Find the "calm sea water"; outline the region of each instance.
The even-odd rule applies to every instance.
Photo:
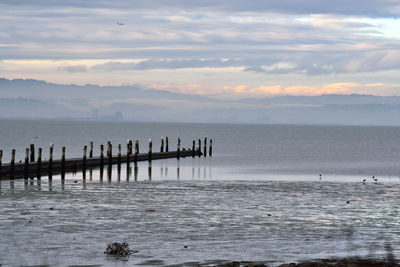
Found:
[[[25,151],[31,143],[43,148],[44,157],[47,156],[50,143],[54,144],[55,157],[60,159],[62,146],[67,147],[67,157],[81,157],[83,146],[94,140],[95,152],[98,156],[100,145],[112,141],[115,152],[118,143],[125,149],[127,139],[140,140],[141,152],[146,152],[149,138],[153,140],[154,152],[159,149],[161,136],[169,136],[170,149],[176,149],[177,138],[181,137],[183,146],[190,148],[193,140],[206,137],[214,139],[213,158],[180,161],[181,166],[207,167],[216,180],[226,179],[253,180],[275,179],[284,176],[290,180],[297,179],[313,179],[321,174],[335,180],[349,181],[355,178],[377,176],[399,180],[400,172],[400,127],[364,127],[252,125],[145,123],[80,122],[25,121],[0,121],[0,147],[3,151],[3,162],[9,161],[12,148],[17,150],[17,160],[23,160]],[[168,161],[173,166],[177,165],[176,160]],[[155,167],[165,163],[152,162]]]
[[[114,167],[111,173],[100,174],[99,170],[86,171],[84,180],[82,173],[69,174],[63,184],[57,175],[50,181],[44,177],[39,181],[31,180],[0,181],[0,265],[7,266],[44,264],[61,266],[98,264],[106,266],[163,265],[197,262],[207,265],[227,260],[254,260],[267,262],[272,266],[281,263],[315,258],[355,256],[383,258],[390,256],[400,258],[400,141],[400,127],[285,126],[265,125],[188,124],[25,121],[0,121],[0,148],[4,153],[3,162],[7,162],[13,148],[17,149],[17,160],[23,160],[25,150],[31,142],[47,151],[50,143],[54,143],[55,155],[61,156],[61,147],[66,145],[68,157],[81,157],[83,146],[94,140],[97,155],[99,146],[110,140],[114,145],[125,144],[127,139],[140,140],[141,151],[146,151],[148,139],[152,139],[154,151],[159,147],[161,136],[169,136],[171,150],[176,147],[176,140],[180,136],[184,147],[191,147],[191,140],[206,137],[213,139],[213,157],[199,158],[172,159],[138,163],[137,168],[122,166],[121,173]],[[106,243],[127,241],[138,252],[125,259],[118,259],[104,255]]]

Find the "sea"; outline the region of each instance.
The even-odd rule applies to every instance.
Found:
[[[148,142],[152,140],[154,153],[160,149],[162,137],[168,137],[170,150],[176,150],[178,137],[181,141],[181,148],[191,148],[193,140],[201,140],[202,150],[207,137],[207,153],[210,139],[213,143],[212,156],[157,160],[122,166],[119,171],[116,165],[104,176],[96,169],[67,174],[64,182],[57,176],[26,180],[0,180],[0,266],[210,266],[229,261],[245,261],[262,262],[270,266],[313,259],[355,257],[386,259],[400,259],[400,127],[281,125],[186,123],[0,120],[0,148],[3,152],[2,164],[10,162],[11,149],[16,149],[16,161],[23,161],[25,150],[32,144],[43,149],[43,160],[47,158],[50,145],[54,144],[54,158],[61,158],[61,147],[66,146],[66,157],[82,157],[83,146],[94,142],[94,156],[99,155],[100,145],[112,142],[115,155],[117,146],[121,143],[124,154],[128,140],[139,140],[140,152],[147,152]],[[128,257],[115,257],[104,253],[108,243],[127,242],[133,253]]]

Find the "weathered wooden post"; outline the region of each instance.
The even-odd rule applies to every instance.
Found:
[[[137,158],[139,151],[139,142],[137,139],[135,142],[134,160],[135,164],[137,162]]]
[[[165,138],[161,137],[161,143],[160,152],[164,152],[164,139]]]
[[[42,152],[42,148],[38,148],[37,166],[37,179],[41,179],[41,166]]]
[[[110,168],[112,165],[112,143],[111,145],[110,141],[108,141],[108,153],[107,151],[108,155],[108,167]]]
[[[53,167],[53,146],[50,146],[49,151],[49,156],[48,169],[48,173],[49,179],[52,179]]]
[[[205,137],[204,142],[204,154],[203,152],[204,157],[207,157],[207,137]]]
[[[100,169],[102,170],[104,166],[104,145],[100,145]]]
[[[180,157],[180,149],[181,141],[179,137],[178,136],[177,150],[177,159],[181,158]]]
[[[34,144],[30,144],[30,162],[34,162],[35,160],[35,149]]]
[[[193,140],[192,143],[192,156],[194,159],[195,155],[195,140]]]
[[[209,155],[211,158],[212,154],[212,139],[210,139],[209,148]]]
[[[198,157],[201,157],[201,139],[198,139],[198,153],[199,151]]]
[[[29,148],[27,148],[25,152],[25,156],[24,169],[24,179],[28,179],[29,158]]]
[[[118,153],[117,162],[118,170],[122,169],[121,168],[121,144],[118,144]]]
[[[61,179],[64,180],[65,176],[65,147],[62,147],[62,151],[61,166]]]
[[[152,161],[152,141],[153,140],[149,139],[148,154],[148,161]]]
[[[83,173],[84,172],[86,172],[86,159],[87,151],[87,147],[88,146],[84,145],[83,150],[82,166]]]
[[[168,139],[167,135],[165,138],[165,144],[166,146],[165,151],[168,152],[169,152]]]
[[[129,168],[130,162],[131,148],[131,144],[129,141],[127,144],[127,148],[126,157],[127,159],[126,160],[127,164],[127,168]]]
[[[12,149],[11,159],[10,166],[10,178],[13,179],[14,177],[15,161],[15,149]]]
[[[0,150],[0,180],[2,176],[2,158],[3,152],[4,151]]]
[[[90,145],[89,154],[89,158],[92,158],[93,156],[93,143],[91,140]]]
[[[128,149],[129,155],[132,155],[133,148],[133,144],[132,140],[129,140],[128,143]]]
[[[100,166],[100,175],[99,179],[100,177],[100,182],[104,181],[103,180],[104,173],[104,169],[103,166]]]

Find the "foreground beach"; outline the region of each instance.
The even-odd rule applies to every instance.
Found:
[[[269,181],[206,181],[194,180],[166,181],[126,180],[127,177],[114,175],[111,181],[106,177],[100,182],[97,172],[93,171],[93,178],[67,177],[63,185],[56,176],[51,183],[46,179],[26,183],[22,180],[2,181],[0,195],[0,257],[2,266],[18,266],[47,265],[52,266],[89,265],[118,266],[181,265],[189,262],[214,266],[231,261],[244,261],[264,262],[268,266],[277,266],[281,264],[321,258],[348,258],[352,257],[386,259],[390,253],[396,259],[400,258],[399,243],[398,198],[400,187],[398,183],[352,183]],[[109,242],[127,242],[132,250],[139,251],[123,261],[119,261],[103,253]],[[139,166],[139,173],[147,170],[147,162]],[[182,177],[192,170],[181,167]],[[161,170],[153,166],[154,177]]]
[[[342,259],[326,259],[306,261],[300,263],[296,263],[282,264],[277,267],[395,267],[400,266],[398,261],[393,260],[395,259],[381,260],[373,259],[351,258],[346,258]],[[230,262],[217,265],[220,267],[268,267],[269,265],[265,263],[259,262],[258,263],[254,262]]]

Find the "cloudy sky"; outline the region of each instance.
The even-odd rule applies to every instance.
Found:
[[[338,0],[332,1],[310,0],[189,0],[146,0],[116,1],[102,0],[70,1],[46,0],[0,0],[0,77],[9,79],[29,78],[62,84],[130,85],[194,94],[202,94],[217,97],[259,97],[279,95],[313,95],[335,93],[343,94],[360,93],[379,95],[400,95],[400,2],[396,0]]]

